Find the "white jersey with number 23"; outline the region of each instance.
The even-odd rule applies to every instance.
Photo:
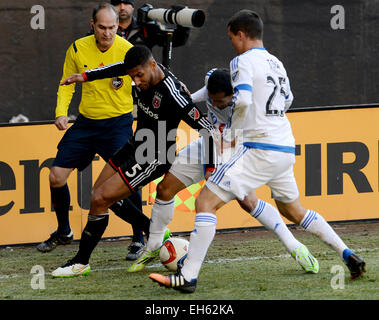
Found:
[[[281,61],[263,48],[253,48],[234,58],[230,64],[231,79],[234,90],[234,107],[225,132],[225,137],[228,141],[228,136],[235,130],[243,130],[243,144],[253,142],[267,144],[285,148],[286,147],[293,148],[295,143],[290,124],[285,114],[292,102],[293,98],[287,73]]]

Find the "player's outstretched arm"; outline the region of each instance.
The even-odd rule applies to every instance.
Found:
[[[182,87],[185,92],[186,90],[186,92],[191,98],[191,93],[187,87],[183,82],[179,81],[181,86]]]
[[[73,83],[82,82],[86,81],[85,80],[82,74],[72,74],[61,82],[60,85],[69,85]]]
[[[81,74],[77,73],[71,75],[62,81],[60,85],[69,85],[73,83],[91,81],[108,78],[123,76],[127,74],[124,65],[123,61],[120,62],[93,69],[87,70]]]
[[[126,69],[125,68],[124,61],[122,61],[115,63],[111,64],[101,67],[89,70],[86,70],[83,74],[84,77],[86,81],[90,81],[108,78],[118,77],[127,75]]]

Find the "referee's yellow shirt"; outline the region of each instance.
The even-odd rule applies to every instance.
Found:
[[[133,108],[132,89],[132,79],[128,76],[124,76],[117,78],[105,79],[82,83],[82,95],[79,107],[79,112],[87,118],[94,119],[105,119],[119,116],[126,113],[132,112]],[[98,49],[94,35],[91,35],[77,40],[67,49],[63,70],[62,80],[74,73],[82,73],[87,70],[110,64],[124,60],[125,54],[133,45],[128,41],[117,35],[113,44],[106,52],[102,52]],[[67,116],[68,110],[75,88],[75,84],[59,86],[57,96],[56,118],[60,116]]]

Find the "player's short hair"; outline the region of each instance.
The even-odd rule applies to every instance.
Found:
[[[138,66],[142,66],[146,64],[149,61],[153,59],[153,57],[152,53],[149,48],[143,45],[136,45],[128,50],[125,56],[124,63],[126,71],[127,70],[134,68]]]
[[[113,5],[109,3],[103,2],[104,3],[100,3],[98,6],[93,9],[92,18],[95,24],[97,21],[97,15],[99,11],[103,9],[107,9],[114,12],[116,16],[118,22],[119,18],[119,12]]]
[[[239,30],[240,31],[244,32],[249,38],[254,39],[254,38],[259,39],[263,39],[263,22],[260,17],[256,12],[247,9],[243,9],[233,15],[230,20],[228,24],[229,29],[233,34],[237,34]]]
[[[224,68],[214,70],[211,75],[209,77],[207,84],[207,89],[209,93],[214,94],[221,92],[225,92],[225,96],[229,96],[233,94],[233,88],[231,82],[229,70]]]

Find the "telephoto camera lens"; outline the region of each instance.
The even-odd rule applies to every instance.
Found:
[[[198,28],[202,27],[205,21],[205,14],[203,10],[197,9],[191,9],[186,7],[180,10],[157,8],[159,9],[152,9],[147,12],[147,17],[152,20],[166,24],[170,24],[179,25],[183,27],[187,27]]]

